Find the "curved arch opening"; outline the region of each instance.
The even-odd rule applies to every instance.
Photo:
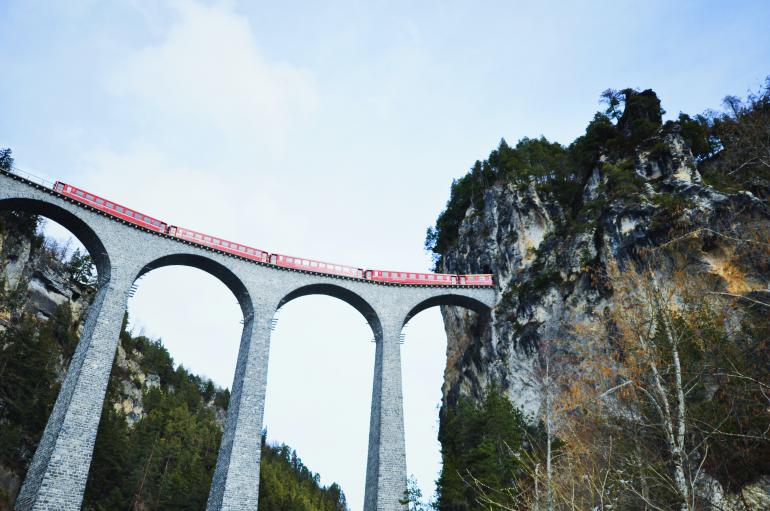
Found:
[[[350,305],[360,313],[365,319],[371,328],[375,338],[382,334],[381,325],[378,317],[372,306],[357,294],[341,286],[330,284],[313,284],[301,287],[287,294],[279,303],[277,309],[279,310],[286,304],[291,301],[301,297],[313,295],[324,295],[333,297],[343,301]]]
[[[72,234],[85,248],[95,265],[100,283],[109,279],[111,272],[111,263],[107,251],[98,235],[82,220],[71,212],[54,204],[34,199],[20,198],[0,199],[0,211],[16,211],[40,216],[54,221]]]
[[[228,268],[215,260],[195,254],[178,253],[165,256],[148,263],[136,276],[135,283],[154,270],[170,266],[188,267],[203,271],[221,282],[234,296],[242,311],[244,318],[253,315],[253,306],[248,291],[242,281]]]
[[[363,505],[375,348],[374,333],[380,325],[373,310],[359,297],[338,288],[311,286],[291,293],[281,303],[271,341],[264,423],[269,443],[285,443],[296,449],[305,465],[322,476],[321,484],[327,486],[335,482],[342,487],[350,509],[361,509]]]
[[[461,307],[472,311],[483,317],[489,316],[490,310],[489,306],[474,298],[466,296],[454,294],[446,294],[432,297],[421,302],[413,307],[404,320],[404,326],[406,326],[412,318],[421,312],[432,307],[443,306],[452,306]]]
[[[432,497],[442,464],[441,447],[438,437],[439,431],[439,411],[443,403],[444,393],[444,380],[452,378],[457,355],[455,349],[448,345],[445,320],[439,306],[453,306],[467,314],[478,315],[484,320],[488,319],[490,311],[487,305],[472,298],[452,294],[430,298],[414,306],[405,319],[402,331],[402,364],[406,452],[408,473],[415,478],[426,501]]]
[[[0,331],[0,365],[3,369],[0,382],[3,405],[0,410],[1,436],[7,447],[0,457],[0,465],[10,468],[10,480],[24,481],[30,468],[30,455],[37,450],[63,384],[62,376],[70,370],[91,305],[98,294],[94,289],[110,280],[111,266],[109,254],[96,232],[77,216],[61,207],[43,200],[26,198],[7,198],[0,200],[0,313],[2,319]],[[12,484],[6,497],[13,503],[21,488]]]
[[[152,262],[140,271],[135,282],[135,292],[128,302],[128,320],[120,340],[95,445],[93,462],[86,490],[86,503],[103,502],[114,497],[108,492],[119,492],[118,502],[153,503],[161,508],[179,503],[182,494],[187,508],[204,509],[207,500],[220,443],[219,430],[225,418],[243,327],[242,320],[251,307],[245,287],[229,270],[205,257],[168,256]],[[115,459],[126,459],[123,463],[116,464]]]

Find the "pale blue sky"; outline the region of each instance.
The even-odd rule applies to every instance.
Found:
[[[722,96],[756,88],[770,71],[770,2],[363,2],[27,1],[1,0],[0,11],[0,146],[12,147],[19,168],[69,181],[172,222],[272,250],[367,267],[425,269],[430,261],[422,249],[425,230],[445,205],[451,180],[464,174],[475,159],[483,159],[500,140],[542,135],[566,143],[582,132],[605,88],[655,88],[670,116],[719,106]],[[325,482],[340,481],[355,510],[362,503],[373,350],[363,320],[348,306],[328,298],[309,297],[286,306],[273,337],[266,416],[271,438],[289,442]],[[198,271],[168,268],[146,277],[130,305],[133,326],[164,338],[175,359],[227,387],[231,382],[239,333],[237,305],[222,285]],[[436,421],[446,342],[438,312],[433,310],[420,314],[408,328],[404,356],[408,466],[429,494],[438,468]],[[196,328],[185,329],[182,318],[198,317]]]

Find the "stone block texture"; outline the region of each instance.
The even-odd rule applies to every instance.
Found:
[[[366,481],[365,511],[401,510],[406,484],[406,471],[401,372],[400,331],[409,319],[426,308],[441,305],[460,305],[485,314],[494,302],[495,290],[486,288],[398,286],[277,268],[188,243],[126,223],[10,173],[0,172],[0,210],[26,211],[48,217],[68,228],[85,246],[96,263],[100,287],[92,305],[78,347],[14,508],[18,510],[78,510],[81,505],[105,393],[131,286],[141,276],[162,266],[183,265],[199,268],[218,278],[232,291],[243,311],[244,324],[228,414],[207,507],[209,511],[257,509],[259,485],[260,445],[268,365],[271,321],[279,308],[297,297],[319,293],[343,300],[361,312],[373,330],[376,348]]]

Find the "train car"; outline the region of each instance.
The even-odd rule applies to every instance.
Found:
[[[442,274],[411,272],[406,272],[379,270],[367,270],[365,273],[365,279],[380,282],[387,282],[405,284],[436,285],[459,285],[459,280],[458,276],[453,274]]]
[[[159,220],[103,198],[86,191],[65,183],[58,181],[54,184],[53,190],[63,195],[71,198],[116,217],[148,229],[158,232],[165,233],[167,229],[167,224]]]
[[[115,217],[150,230],[162,233],[199,245],[211,248],[263,263],[270,263],[281,267],[379,282],[418,285],[455,286],[493,286],[492,274],[474,274],[464,275],[390,271],[382,270],[364,270],[359,268],[280,254],[270,254],[265,251],[177,226],[169,226],[164,222],[57,180],[53,188],[55,192],[81,202]]]
[[[277,266],[315,272],[342,276],[354,278],[364,278],[364,273],[363,269],[354,267],[291,256],[274,253],[270,255],[270,262]]]
[[[269,258],[269,254],[265,251],[205,234],[178,226],[169,226],[167,233],[171,236],[199,245],[205,246],[260,262],[268,262]]]
[[[459,275],[460,285],[473,286],[492,286],[494,285],[491,274],[467,274],[465,275]]]

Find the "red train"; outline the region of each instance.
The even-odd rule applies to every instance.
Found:
[[[269,252],[181,227],[171,225],[68,184],[58,181],[53,186],[54,191],[135,225],[189,242],[225,252],[256,261],[281,267],[379,282],[419,285],[444,286],[493,286],[492,274],[472,274],[466,275],[392,271],[365,269]]]
[[[143,214],[70,185],[57,181],[54,185],[54,191],[77,200],[109,214],[149,229],[159,232],[166,233],[168,227],[166,223]]]

